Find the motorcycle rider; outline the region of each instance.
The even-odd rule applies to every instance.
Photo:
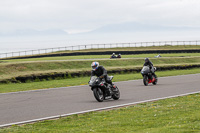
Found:
[[[121,58],[121,54],[118,54],[117,58]]]
[[[111,56],[111,58],[116,58],[116,56],[114,52]]]
[[[153,63],[148,59],[150,58],[145,58],[145,62],[143,66],[148,66],[150,69],[150,71],[153,75],[154,73],[154,71],[152,71],[153,65]],[[152,80],[152,76],[150,76],[151,78]]]
[[[111,85],[113,87],[112,81],[108,78],[107,72],[105,68],[102,66],[100,66],[98,62],[92,62],[91,67],[92,67],[91,76],[95,76],[99,77],[103,79],[104,78],[106,82],[107,83]],[[108,90],[108,93],[110,93],[110,90]]]

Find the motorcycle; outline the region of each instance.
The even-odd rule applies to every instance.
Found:
[[[121,55],[116,55],[118,56],[110,56],[110,60],[111,59],[121,58]]]
[[[98,77],[94,76],[92,76],[89,82],[89,86],[90,86],[92,91],[93,91],[94,96],[98,102],[103,102],[103,100],[113,99],[112,98],[115,100],[118,100],[120,97],[120,92],[117,86],[115,85],[113,85],[113,86],[107,83],[106,83],[105,79],[102,79]],[[111,77],[107,77],[111,80],[113,79],[113,76],[109,76]]]
[[[155,73],[156,69],[156,67],[153,67],[151,71],[150,72],[150,68],[148,66],[144,66],[141,71],[141,73],[143,77],[143,82],[145,86],[149,86],[147,85],[151,83],[154,85],[156,85],[158,80],[158,79]]]

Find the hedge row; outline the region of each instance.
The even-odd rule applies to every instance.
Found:
[[[11,78],[12,79],[1,80],[0,83],[22,83],[33,82],[37,82],[45,80],[65,79],[70,78],[80,77],[89,76],[91,75],[91,71],[81,71],[77,72],[71,72],[73,73],[64,72],[58,73],[58,72],[42,74],[38,75],[31,75],[15,77]],[[157,67],[157,71],[174,70],[188,69],[195,68],[199,68],[200,66],[200,64],[197,64],[193,65],[183,65],[165,66],[159,66]],[[136,68],[128,69],[118,69],[108,70],[108,74],[118,74],[122,73],[139,72],[141,71],[141,67],[134,67]]]

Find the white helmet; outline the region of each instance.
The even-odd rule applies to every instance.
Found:
[[[111,54],[114,55],[115,55],[115,53]]]
[[[98,62],[92,62],[91,66],[92,68],[92,70],[96,70],[98,68],[99,64]]]

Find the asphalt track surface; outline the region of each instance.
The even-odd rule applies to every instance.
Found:
[[[122,106],[125,104],[134,104],[142,102],[140,101],[156,100],[164,98],[167,98],[179,95],[191,93],[196,93],[200,92],[200,88],[199,84],[200,80],[200,74],[193,74],[191,75],[175,76],[159,78],[158,85],[154,85],[144,86],[142,80],[137,80],[118,82],[114,83],[120,88],[121,96],[119,100],[108,100],[100,103],[96,101],[91,90],[89,86],[86,85],[82,86],[69,87],[57,88],[42,90],[31,91],[12,93],[8,93],[0,94],[0,127],[19,122],[25,123],[25,121],[29,122],[32,120],[34,121],[42,119],[55,118],[51,116],[59,116],[61,115],[66,116],[72,114],[76,112],[85,112],[101,108],[104,109],[107,107]]]

